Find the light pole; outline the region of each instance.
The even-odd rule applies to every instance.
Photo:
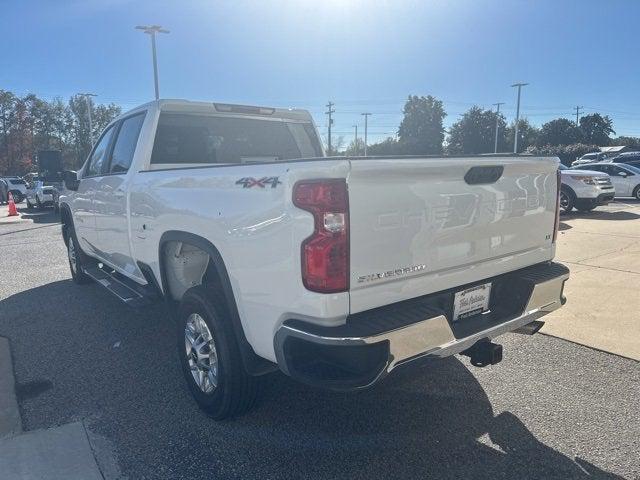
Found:
[[[358,136],[358,125],[353,125],[353,126],[355,129],[355,139],[354,144],[355,150],[355,154],[357,157],[359,153]]]
[[[517,103],[516,118],[514,140],[514,153],[517,154],[518,140],[519,118],[521,92],[521,87],[528,85],[528,83],[518,83],[510,86],[513,87],[517,87],[518,91],[517,96]]]
[[[77,95],[84,97],[87,106],[88,118],[88,128],[90,144],[93,145],[92,124],[92,116],[91,111],[92,107],[90,97],[95,97],[98,95],[91,93],[80,93]]]
[[[367,150],[368,144],[367,146],[368,136],[368,116],[373,115],[370,113],[362,113],[361,115],[365,117],[365,122],[364,143],[364,155],[366,158],[367,154]]]
[[[156,45],[155,37],[156,33],[163,33],[167,34],[171,32],[158,25],[152,25],[150,26],[136,26],[135,29],[142,30],[146,34],[150,35],[151,39],[154,76],[155,95],[155,99],[158,100],[159,98],[158,70],[157,66]]]
[[[497,107],[496,114],[496,121],[495,134],[494,153],[497,153],[498,145],[499,120],[500,106],[504,104],[504,102],[500,102],[493,104]]]

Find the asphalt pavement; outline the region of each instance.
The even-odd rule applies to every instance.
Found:
[[[330,393],[297,384],[279,373],[266,377],[264,397],[256,409],[240,419],[218,423],[206,417],[190,398],[177,362],[174,328],[160,306],[143,312],[132,311],[96,285],[78,286],[71,281],[59,228],[52,214],[44,213],[20,224],[0,225],[0,334],[11,342],[23,428],[28,431],[82,421],[104,477],[212,479],[283,478],[486,478],[579,479],[640,478],[640,363],[546,335],[501,337],[505,359],[498,365],[476,370],[461,356],[402,368],[371,390],[348,394]]]

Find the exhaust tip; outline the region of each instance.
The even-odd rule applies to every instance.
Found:
[[[535,320],[513,331],[513,333],[516,333],[528,335],[533,335],[539,331],[546,322]]]

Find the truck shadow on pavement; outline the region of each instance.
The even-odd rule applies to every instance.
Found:
[[[188,393],[177,363],[173,327],[160,306],[141,313],[129,310],[93,284],[82,288],[67,279],[20,292],[0,301],[0,335],[10,337],[18,384],[25,385],[35,382],[52,387],[40,389],[36,395],[21,395],[20,404],[26,429],[44,428],[83,418],[91,430],[110,439],[116,446],[120,468],[130,478],[473,478],[613,479],[620,478],[584,461],[568,457],[539,441],[519,418],[507,411],[495,415],[488,397],[473,374],[456,358],[425,362],[398,370],[373,389],[348,394],[329,392],[301,385],[278,373],[266,376],[263,399],[254,411],[236,420],[216,423],[198,410]]]
[[[621,210],[619,211],[601,211],[595,210],[590,212],[578,212],[576,211],[561,215],[561,221],[566,219],[579,218],[598,220],[635,220],[640,218],[640,214],[628,211]]]
[[[60,223],[60,215],[52,209],[30,210],[25,207],[18,209],[21,216],[24,219],[32,220],[36,224],[43,224],[47,223],[51,224],[56,223]]]

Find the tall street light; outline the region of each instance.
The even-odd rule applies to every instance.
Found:
[[[151,39],[153,61],[154,77],[155,95],[155,99],[158,100],[159,98],[158,71],[157,65],[156,46],[156,41],[155,39],[156,33],[163,33],[167,34],[171,32],[158,25],[152,25],[150,26],[136,26],[135,29],[142,30],[146,34],[150,35]]]
[[[95,97],[98,95],[91,93],[79,93],[78,96],[82,96],[85,100],[87,106],[88,118],[88,128],[90,144],[93,145],[92,119],[91,108],[92,108],[91,101],[90,97]]]
[[[366,158],[367,154],[367,150],[368,144],[367,146],[368,136],[368,116],[373,115],[370,113],[361,113],[361,115],[365,117],[365,121],[364,140],[364,155]]]
[[[517,96],[517,100],[516,121],[515,125],[514,146],[514,154],[517,154],[518,140],[519,118],[520,103],[521,93],[521,87],[528,85],[528,83],[517,83],[510,86],[513,87],[517,87],[518,91]]]

